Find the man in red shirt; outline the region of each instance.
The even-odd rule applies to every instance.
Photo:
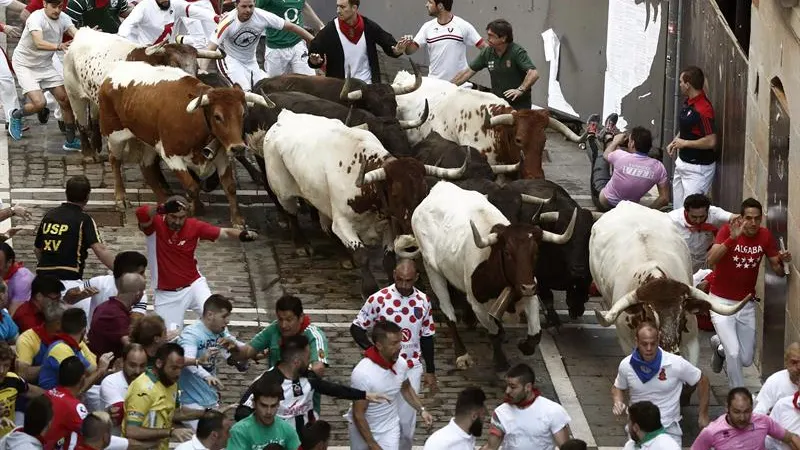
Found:
[[[226,239],[238,239],[243,242],[256,240],[257,235],[254,231],[229,228],[220,228],[188,216],[189,204],[183,196],[172,196],[162,205],[156,208],[146,205],[140,206],[136,211],[139,227],[147,236],[148,258],[151,263],[152,284],[156,286],[154,293],[154,304],[156,313],[163,317],[168,330],[182,329],[185,311],[192,310],[201,316],[204,303],[211,294],[206,278],[199,273],[195,256],[195,251],[200,240],[216,241],[221,238]]]
[[[783,263],[791,262],[791,253],[779,251],[769,230],[761,226],[763,215],[762,205],[756,199],[748,198],[742,204],[740,217],[734,219],[730,225],[726,224],[719,231],[707,258],[709,267],[713,267],[714,277],[711,282],[709,294],[722,302],[734,303],[739,301],[754,293],[762,257],[766,255],[770,268],[779,276],[785,276]],[[755,314],[756,308],[752,300],[736,314],[729,316],[724,316],[711,312],[711,319],[717,334],[711,337],[712,353],[712,370],[716,373],[721,372],[724,361],[731,388],[744,386],[744,378],[742,368],[752,365],[755,348],[756,321]]]
[[[101,355],[112,351],[116,357],[121,357],[123,348],[130,340],[128,335],[131,323],[131,308],[140,301],[146,288],[146,280],[142,275],[129,272],[116,280],[118,294],[96,308],[88,334],[89,348],[96,355]]]
[[[73,448],[77,443],[83,421],[88,416],[88,410],[78,398],[83,383],[86,376],[86,369],[80,359],[74,355],[63,360],[59,367],[58,386],[46,392],[52,403],[54,417],[46,433],[42,434],[41,441],[43,442],[44,450],[65,449]]]
[[[30,329],[45,324],[45,319],[43,311],[46,304],[53,302],[60,302],[62,297],[61,293],[64,288],[63,283],[58,279],[50,275],[37,275],[34,279],[31,285],[31,298],[16,309],[12,318],[17,325],[19,329],[20,334]]]

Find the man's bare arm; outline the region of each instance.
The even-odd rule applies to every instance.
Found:
[[[369,425],[365,417],[365,414],[368,404],[367,400],[358,400],[353,402],[353,418],[357,429],[364,441],[368,446],[370,448],[378,447],[378,444],[371,432]]]
[[[651,203],[650,208],[655,209],[660,209],[668,204],[669,200],[669,187],[667,183],[657,185],[658,193],[658,197]]]
[[[463,84],[477,73],[471,69],[467,68],[456,75],[451,82],[456,85],[459,86]]]
[[[96,256],[108,269],[113,270],[115,254],[111,251],[102,243],[96,243],[91,246],[91,248]]]

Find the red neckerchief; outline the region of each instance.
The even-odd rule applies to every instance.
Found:
[[[357,19],[355,25],[351,26],[339,18],[337,18],[342,33],[352,44],[357,44],[361,37],[364,31],[364,22],[363,17],[359,14],[357,14]]]
[[[106,8],[109,4],[109,0],[95,0],[95,8],[98,9]]]
[[[393,364],[385,360],[380,354],[375,346],[373,346],[364,351],[364,356],[382,368],[386,370],[390,370],[394,375],[396,372],[393,368]]]
[[[703,232],[707,231],[716,234],[719,229],[711,224],[705,222],[699,225],[695,225],[690,222],[688,214],[686,210],[684,210],[684,218],[687,225],[690,231],[695,232]]]
[[[304,315],[303,319],[300,326],[299,330],[297,334],[298,335],[302,334],[310,325],[310,316],[306,315]],[[283,337],[281,334],[281,339],[279,345],[283,345]]]
[[[504,402],[508,404],[516,406],[521,409],[524,409],[528,407],[533,404],[536,399],[542,394],[538,389],[533,389],[533,397],[529,400],[524,400],[518,403],[514,403],[509,397],[505,397]]]
[[[799,391],[795,393],[793,397],[792,403],[796,409],[800,410],[800,405],[798,405],[798,399],[800,396],[800,391]]]
[[[48,346],[57,339],[46,331],[45,325],[40,325],[33,328],[32,329],[39,338],[42,343]]]
[[[76,352],[80,352],[80,344],[76,341],[70,336],[66,334],[62,333],[57,333],[55,336],[56,340],[60,340],[67,344],[71,348]]]
[[[23,267],[23,263],[21,262],[15,262],[8,270],[3,278],[4,281],[9,281],[17,271]]]

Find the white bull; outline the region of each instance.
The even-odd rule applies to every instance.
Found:
[[[590,270],[597,287],[610,310],[603,313],[595,311],[600,325],[609,326],[615,322],[619,342],[624,352],[630,352],[635,344],[634,330],[642,320],[651,320],[660,329],[660,346],[667,351],[680,354],[695,366],[698,362],[699,350],[697,319],[694,314],[702,310],[710,310],[722,315],[731,315],[744,307],[749,297],[734,305],[727,305],[716,301],[692,285],[692,265],[689,250],[683,238],[679,235],[667,214],[635,203],[624,201],[598,219],[593,226],[590,241]]]
[[[449,182],[438,182],[423,201],[418,205],[412,217],[412,227],[432,289],[438,298],[440,307],[448,319],[448,324],[453,334],[458,367],[463,368],[472,364],[471,356],[467,352],[457,332],[455,312],[448,291],[448,283],[465,294],[478,319],[492,337],[495,367],[500,371],[508,365],[501,347],[502,341],[498,325],[483,305],[494,298],[502,305],[509,300],[524,299],[528,325],[528,337],[518,345],[525,355],[533,354],[541,336],[538,300],[535,295],[536,283],[534,271],[540,242],[567,243],[571,237],[576,218],[575,212],[563,236],[542,230],[537,226],[522,223],[514,225],[480,193],[464,190]],[[497,309],[501,318],[505,307]]]

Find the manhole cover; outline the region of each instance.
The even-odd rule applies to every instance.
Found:
[[[98,227],[123,227],[123,217],[121,212],[115,211],[92,211],[90,210],[86,212],[93,218],[95,222]]]

